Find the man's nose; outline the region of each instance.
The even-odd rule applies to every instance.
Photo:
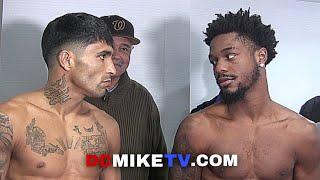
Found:
[[[113,50],[113,52],[112,59],[116,59],[120,58],[119,48],[114,47]]]
[[[214,72],[214,73],[218,73],[219,74],[224,73],[228,71],[228,63],[223,59],[219,59],[216,63],[213,68]]]
[[[107,73],[112,75],[116,74],[116,70],[114,64],[112,60],[112,57],[109,57],[109,58],[105,60],[105,69]]]

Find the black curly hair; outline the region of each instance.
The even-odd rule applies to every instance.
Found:
[[[250,16],[250,9],[244,11],[241,9],[236,13],[229,12],[224,16],[221,14],[216,14],[217,19],[209,23],[204,34],[207,36],[204,41],[209,47],[212,39],[219,35],[234,32],[236,32],[239,36],[251,41],[257,47],[263,47],[267,49],[268,54],[268,58],[266,64],[270,63],[272,59],[276,56],[277,52],[276,53],[275,48],[278,42],[275,36],[275,31],[271,27],[271,25],[264,25],[261,21],[261,16],[256,14]]]

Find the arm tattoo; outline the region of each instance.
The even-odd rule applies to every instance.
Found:
[[[12,125],[9,120],[9,117],[6,115],[0,112],[0,143],[1,151],[4,151],[3,147],[4,148],[12,148],[13,133],[13,129]]]
[[[62,78],[57,80],[56,82],[49,85],[45,88],[44,92],[44,96],[48,99],[49,99],[49,104],[51,105],[55,105],[58,103],[62,104],[71,99],[69,96],[69,87],[67,86],[67,82],[65,78],[65,75],[63,75]]]
[[[190,153],[191,155],[190,161],[188,166],[186,167],[182,167],[180,166],[178,161],[175,159],[173,168],[170,171],[170,179],[173,180],[200,180],[201,178],[202,169],[200,167],[196,166],[192,167],[190,166],[190,162],[194,162],[197,154],[193,152],[189,141],[186,136],[187,135],[182,135],[178,137],[177,138],[173,149],[173,153],[180,153],[185,154]]]
[[[3,174],[5,174],[6,165],[7,165],[10,160],[11,152],[11,151],[13,147],[13,127],[8,116],[5,114],[0,112],[0,178],[2,179]]]

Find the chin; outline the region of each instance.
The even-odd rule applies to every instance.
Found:
[[[105,95],[105,91],[107,90],[102,90],[100,91],[95,91],[89,92],[87,96],[90,97],[95,98],[99,98],[104,96]]]
[[[98,94],[97,93],[95,97],[100,98],[98,97],[103,97],[104,96],[106,91],[105,90],[103,91],[102,92]]]
[[[227,86],[229,87],[221,88],[220,87],[221,91],[231,94],[237,92],[239,88],[235,87],[233,87]]]

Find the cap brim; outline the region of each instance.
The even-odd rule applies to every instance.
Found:
[[[118,35],[111,35],[113,36],[124,37],[129,39],[133,45],[136,45],[140,43],[140,40],[138,38],[126,36]]]
[[[140,43],[140,40],[134,37],[135,38],[129,37],[128,37],[134,46],[135,45],[136,45]]]

